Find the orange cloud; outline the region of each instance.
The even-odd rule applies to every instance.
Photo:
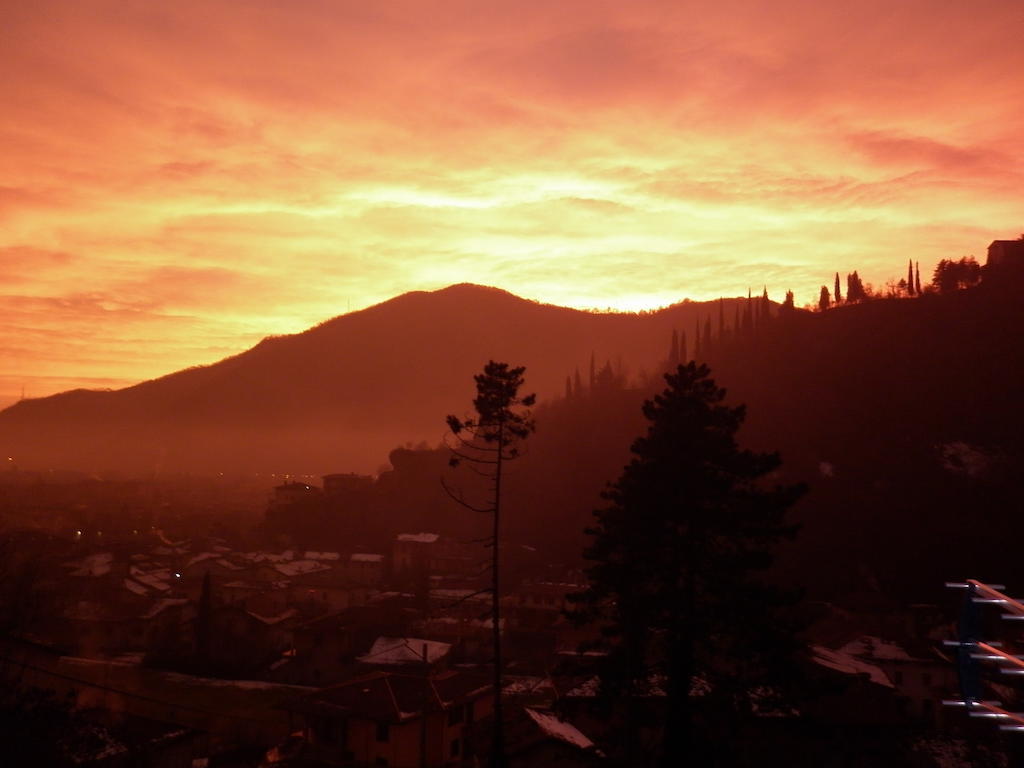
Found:
[[[775,298],[789,288],[808,303],[833,272],[855,270],[875,284],[901,272],[908,256],[921,260],[925,272],[940,258],[981,252],[991,238],[1015,236],[1024,225],[1020,195],[1024,174],[1018,127],[1024,123],[1020,5],[997,0],[937,5],[931,1],[838,3],[786,0],[758,7],[746,2],[497,1],[232,3],[189,0],[172,4],[41,0],[0,10],[5,76],[0,82],[0,270],[0,346],[5,362],[0,398],[44,394],[78,381],[132,382],[239,351],[269,333],[291,332],[404,291],[467,281],[492,284],[551,303],[633,309],[741,293],[766,283]]]

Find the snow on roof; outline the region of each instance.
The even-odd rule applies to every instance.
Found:
[[[883,671],[875,665],[869,664],[843,651],[834,651],[821,646],[812,646],[813,660],[817,663],[828,668],[847,674],[856,675],[867,675],[871,682],[890,688],[895,687]]]
[[[423,650],[426,645],[427,662],[432,663],[444,657],[451,650],[451,645],[443,642],[412,638],[378,637],[373,644],[369,652],[356,658],[358,662],[383,665],[390,664],[406,664],[423,662]]]
[[[217,552],[204,552],[192,557],[183,567],[188,568],[198,563],[211,559],[221,557]]]
[[[486,601],[490,600],[490,595],[484,591],[469,589],[430,589],[430,598],[466,601],[472,600],[477,601]]]
[[[77,561],[67,564],[76,569],[69,575],[76,576],[83,576],[96,577],[106,575],[110,573],[113,560],[113,553],[106,552],[90,555],[79,561]]]
[[[913,661],[914,657],[910,656],[899,644],[873,636],[861,636],[861,637],[844,645],[840,651],[851,655],[879,660]]]
[[[652,674],[644,681],[638,681],[637,695],[649,697],[666,697],[665,685],[666,679],[664,675]],[[593,676],[572,688],[565,693],[565,697],[588,698],[597,696],[601,686],[599,677]],[[705,695],[712,689],[705,679],[696,676],[692,681],[689,693],[693,698]]]
[[[248,611],[249,615],[255,618],[265,624],[270,625],[277,624],[298,614],[298,610],[291,608],[278,615],[270,617],[264,616],[252,611]]]
[[[125,587],[130,591],[141,596],[146,596],[149,592],[145,586],[131,579],[125,578],[123,581]]]
[[[383,555],[367,553],[356,553],[351,555],[350,560],[352,562],[383,562]]]
[[[536,676],[508,676],[502,690],[504,695],[521,695],[540,692],[551,693],[554,691],[554,686],[549,677],[544,676],[540,677]]]
[[[290,561],[295,558],[292,550],[287,550],[279,554],[263,552],[261,551],[245,553],[244,557],[254,563],[260,563],[264,562],[271,563],[280,563]]]
[[[169,607],[179,606],[189,603],[188,599],[184,598],[164,598],[157,601],[149,610],[142,614],[142,618],[147,619],[153,618]]]
[[[166,536],[162,530],[156,530],[156,535],[163,544],[170,547],[179,547],[187,543],[187,538],[179,541],[172,541]]]
[[[169,585],[167,581],[170,577],[170,571],[166,569],[155,570],[150,572],[143,571],[133,566],[130,569],[130,575],[136,581],[146,586],[159,591],[166,591],[170,589]]]
[[[428,543],[435,543],[439,538],[439,534],[422,532],[417,534],[407,533],[399,534],[397,537],[397,541],[405,542]]]
[[[584,750],[594,749],[594,743],[570,723],[560,720],[553,714],[524,707],[525,711],[536,724],[549,736]]]
[[[339,560],[341,555],[337,552],[328,552],[306,551],[304,554],[304,559],[309,560]]]
[[[293,562],[279,563],[274,565],[275,570],[286,576],[295,576],[317,572],[321,571],[330,570],[329,566],[315,560],[298,560]]]

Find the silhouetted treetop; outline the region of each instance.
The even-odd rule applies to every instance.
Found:
[[[941,293],[948,293],[977,285],[980,281],[982,272],[979,263],[972,257],[964,257],[957,261],[944,259],[937,264],[932,277],[932,283]]]

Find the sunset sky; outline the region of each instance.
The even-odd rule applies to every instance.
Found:
[[[798,305],[811,302],[835,272],[857,271],[876,286],[904,274],[908,257],[919,260],[925,282],[940,257],[984,256],[987,243],[1024,232],[1024,3],[1018,0],[624,2],[528,0],[150,2],[0,0],[0,405],[77,386],[118,387],[242,351],[267,334],[293,332],[410,290],[474,281],[562,305],[632,310],[769,289],[772,299],[794,289]]]

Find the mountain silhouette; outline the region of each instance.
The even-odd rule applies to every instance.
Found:
[[[656,312],[639,314],[587,312],[525,300],[497,288],[462,284],[431,292],[411,292],[361,311],[336,317],[302,333],[267,338],[249,350],[208,366],[191,368],[117,391],[77,390],[17,403],[0,413],[0,448],[22,467],[143,472],[292,472],[371,471],[382,464],[394,445],[421,441],[438,442],[445,431],[445,415],[469,410],[474,392],[473,377],[490,358],[527,366],[527,387],[542,399],[563,393],[565,377],[578,368],[586,380],[592,353],[600,367],[608,360],[628,372],[651,366],[666,356],[672,329],[689,330],[718,311],[718,304],[685,302]],[[738,298],[726,300],[727,317],[731,317]]]

